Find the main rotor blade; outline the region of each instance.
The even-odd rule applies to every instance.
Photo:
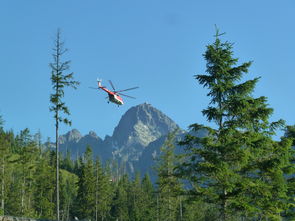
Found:
[[[132,90],[139,88],[140,87],[132,87],[134,88],[130,88],[122,90],[117,91],[115,92],[120,92]]]
[[[131,96],[120,93],[116,93],[118,94],[129,98],[136,99],[136,98]]]
[[[91,89],[100,89],[100,88],[88,87]]]
[[[115,88],[111,80],[109,80],[109,82],[114,91],[115,91]]]

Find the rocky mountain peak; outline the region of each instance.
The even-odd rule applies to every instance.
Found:
[[[76,129],[73,129],[67,133],[66,134],[59,137],[59,143],[62,144],[68,142],[73,142],[75,143],[79,141],[82,137],[81,133]]]
[[[145,147],[151,142],[166,134],[175,129],[178,128],[177,124],[173,121],[167,116],[160,111],[149,104],[145,103],[133,107],[128,110],[122,117],[118,125],[114,130],[112,138],[115,142],[115,145],[120,147],[129,146],[138,146]]]
[[[89,131],[89,134],[88,135],[95,138],[98,138],[97,134],[93,131]]]

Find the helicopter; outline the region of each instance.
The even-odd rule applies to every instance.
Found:
[[[94,88],[90,87],[93,89],[101,89],[108,93],[108,103],[111,102],[117,104],[119,106],[124,104],[122,97],[119,96],[123,96],[134,99],[136,98],[125,94],[120,93],[122,92],[139,88],[140,87],[134,87],[122,90],[116,90],[111,80],[109,80],[109,82],[113,90],[114,91],[112,91],[108,89],[104,86],[103,87],[101,83],[102,81],[101,79],[97,79],[98,87],[99,88]]]

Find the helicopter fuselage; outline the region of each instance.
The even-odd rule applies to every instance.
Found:
[[[108,93],[108,98],[110,103],[111,102],[119,105],[123,105],[124,103],[122,98],[114,92],[109,90],[106,88],[102,86],[100,86],[98,87]]]
[[[123,105],[124,104],[122,98],[118,95],[114,93],[108,93],[109,101],[119,105]]]

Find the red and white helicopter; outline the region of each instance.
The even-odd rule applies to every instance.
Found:
[[[110,102],[114,103],[118,105],[122,105],[124,104],[123,99],[119,95],[124,96],[126,97],[135,99],[135,97],[134,97],[120,93],[122,92],[139,88],[140,87],[135,87],[117,91],[114,86],[112,82],[112,81],[109,80],[109,82],[113,90],[114,91],[112,91],[108,89],[104,86],[101,85],[102,80],[101,79],[97,79],[98,84],[98,88],[94,88],[90,87],[93,89],[101,89],[108,93],[108,103]]]

